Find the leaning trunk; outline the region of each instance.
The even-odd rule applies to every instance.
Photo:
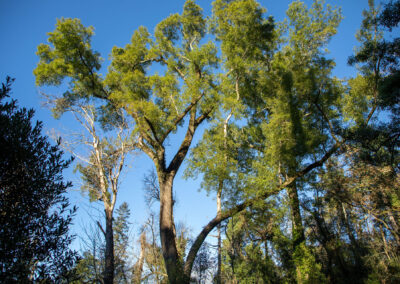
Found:
[[[105,239],[106,243],[105,254],[105,262],[104,279],[104,283],[107,284],[113,284],[114,276],[114,248],[113,233],[113,229],[112,210],[106,210],[106,224]]]
[[[179,260],[178,249],[177,251],[175,229],[173,217],[173,197],[172,193],[173,177],[167,175],[163,173],[159,173],[160,187],[160,234],[163,256],[167,272],[168,278],[169,283],[180,283],[181,278],[183,275],[181,264]]]

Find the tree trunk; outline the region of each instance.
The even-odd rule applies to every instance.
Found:
[[[304,230],[302,223],[302,219],[300,209],[300,204],[296,185],[294,184],[287,188],[292,216],[292,226],[293,242],[293,246],[294,250],[303,242],[305,241]]]
[[[104,279],[104,283],[107,284],[113,284],[114,276],[114,251],[113,230],[112,210],[108,209],[105,210],[106,216],[106,224],[105,239],[106,243],[105,254],[105,262]]]
[[[218,261],[217,266],[217,271],[216,282],[217,284],[221,284],[221,264],[222,260],[221,253],[221,247],[222,243],[221,238],[221,223],[219,223],[217,227],[217,235],[218,241],[217,239],[218,245],[217,243],[218,249],[217,247],[218,252],[217,261]],[[221,214],[222,207],[221,204],[222,184],[221,182],[220,185],[219,189],[217,193],[217,216],[220,216]]]
[[[178,249],[177,251],[175,229],[173,217],[173,199],[172,192],[173,180],[173,176],[162,173],[159,172],[160,190],[160,234],[162,250],[166,268],[168,276],[169,283],[182,283],[183,272],[182,265],[179,260]]]
[[[293,268],[295,269],[294,274],[297,283],[303,283],[303,278],[299,269],[298,265],[298,261],[304,257],[300,247],[305,241],[304,229],[302,223],[302,219],[300,209],[300,204],[296,185],[295,183],[287,188],[292,218],[292,239],[293,243],[292,246],[294,254],[292,258],[294,266]]]

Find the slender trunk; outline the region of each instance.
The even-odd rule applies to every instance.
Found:
[[[173,180],[173,176],[164,174],[166,173],[159,172],[160,190],[160,234],[162,250],[166,268],[168,276],[169,283],[180,283],[181,278],[183,275],[183,273],[180,261],[176,244],[176,240],[175,227],[173,217],[173,199],[172,192]]]
[[[217,270],[216,283],[219,284],[221,283],[221,264],[222,260],[221,253],[221,223],[219,223],[217,227],[217,239],[218,237],[217,243],[218,241],[217,248],[218,252],[217,261],[218,261],[217,266]],[[227,168],[227,153],[228,149],[227,144],[228,124],[230,119],[232,116],[232,112],[230,112],[225,120],[223,125],[224,141],[224,152],[225,150],[224,159],[225,165]],[[217,194],[217,216],[220,217],[222,209],[221,203],[221,199],[223,187],[223,179],[222,177],[219,181],[218,189]],[[238,87],[238,81],[236,81],[236,89],[238,96],[238,100],[239,98]]]
[[[396,233],[399,232],[399,225],[397,223],[396,219],[393,215],[393,212],[390,210],[388,210],[388,213],[389,219],[391,223],[393,228]]]
[[[294,266],[294,276],[298,283],[303,283],[303,278],[300,270],[298,266],[300,261],[304,256],[300,246],[305,242],[304,229],[302,223],[302,219],[300,209],[300,204],[296,185],[295,183],[287,188],[289,199],[290,206],[292,217],[292,241],[293,241],[292,245],[294,256],[292,259]]]
[[[105,210],[106,216],[106,224],[105,239],[106,243],[105,254],[105,262],[104,279],[104,283],[107,284],[113,284],[114,276],[114,248],[113,233],[113,229],[112,210],[108,209]]]
[[[217,227],[217,231],[218,245],[217,243],[218,249],[218,255],[217,257],[218,261],[217,266],[217,270],[216,283],[219,284],[221,283],[221,264],[222,260],[221,253],[221,242],[222,244],[221,237],[221,223],[219,223]],[[220,216],[221,214],[221,202],[222,186],[222,182],[220,182],[220,185],[217,194],[217,216]]]

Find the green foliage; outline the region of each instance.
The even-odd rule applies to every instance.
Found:
[[[202,18],[201,8],[192,1],[188,1],[185,5],[182,15],[172,15],[157,25],[153,40],[145,28],[141,27],[134,34],[130,43],[124,48],[114,48],[111,55],[112,63],[105,80],[110,89],[110,99],[119,106],[123,106],[127,112],[134,116],[139,130],[146,132],[152,137],[161,137],[171,130],[176,131],[176,122],[190,102],[201,98],[203,93],[207,93],[207,98],[214,100],[213,96],[215,92],[212,87],[212,71],[217,64],[216,49],[215,45],[210,42],[200,45],[200,40],[205,36],[205,22]],[[149,74],[148,67],[155,62],[160,63],[164,68],[165,74]],[[210,110],[202,104],[198,106],[200,112]]]
[[[229,220],[225,227],[225,233],[226,237],[223,241],[222,254],[222,278],[223,282],[231,283],[235,281],[250,283],[273,283],[282,282],[288,279],[286,267],[276,262],[276,254],[283,258],[279,261],[284,263],[288,247],[289,242],[281,230],[279,223],[283,222],[283,213],[274,200],[268,200],[241,214],[236,216]]]
[[[49,44],[42,44],[38,46],[37,54],[40,59],[37,67],[34,71],[37,85],[60,85],[66,77],[70,78],[70,83],[69,91],[65,93],[67,99],[72,96],[87,97],[91,95],[103,97],[103,91],[101,87],[102,78],[95,72],[101,68],[100,64],[101,60],[99,54],[91,49],[91,37],[94,33],[92,27],[85,28],[78,19],[68,19],[60,18],[57,22],[55,31],[48,33],[49,39]]]
[[[322,265],[316,262],[315,256],[311,253],[309,248],[303,243],[297,247],[293,253],[293,257],[294,263],[296,267],[296,278],[298,283],[327,283],[326,277],[321,270]]]
[[[245,179],[246,171],[251,160],[251,154],[243,147],[242,143],[245,143],[245,134],[241,133],[239,128],[234,125],[229,125],[229,130],[226,138],[224,132],[223,124],[217,124],[204,132],[202,141],[195,146],[192,150],[185,173],[186,178],[196,178],[200,172],[204,174],[204,176],[201,184],[201,188],[208,191],[217,191],[221,185],[225,188],[235,187],[235,184],[240,183]]]
[[[73,280],[72,283],[96,283],[97,281],[101,281],[100,275],[100,271],[96,271],[102,265],[100,260],[93,256],[93,254],[89,251],[85,251],[82,257],[77,264],[75,268],[77,278],[74,282]]]
[[[2,130],[0,136],[0,252],[1,281],[9,283],[27,283],[36,282],[45,283],[67,281],[76,259],[76,253],[68,248],[74,238],[67,233],[76,208],[68,209],[69,205],[68,200],[64,195],[71,184],[63,181],[62,172],[70,164],[71,160],[63,160],[63,153],[59,148],[59,142],[56,146],[50,144],[47,137],[42,135],[42,122],[32,123],[34,111],[18,107],[15,100],[8,102],[3,101],[10,95],[12,79],[8,78],[0,90],[0,126]]]
[[[129,220],[130,216],[130,210],[127,203],[123,202],[116,210],[116,219],[113,225],[114,238],[115,270],[115,280],[120,283],[128,283],[130,266],[129,256],[130,240],[130,224]]]
[[[130,229],[131,229],[129,220],[130,214],[130,210],[127,203],[123,202],[116,210],[116,219],[113,223],[114,243],[114,281],[117,283],[129,283],[132,267],[131,268],[130,243]],[[96,229],[87,232],[87,239],[83,242],[87,245],[83,252],[80,260],[75,267],[77,279],[75,283],[95,283],[103,281],[104,268],[105,258],[104,254],[105,246],[105,242],[98,227],[94,228]]]
[[[259,197],[250,207],[228,222],[223,247],[222,275],[226,282],[277,283],[331,283],[393,281],[398,279],[399,215],[398,173],[399,163],[399,39],[385,40],[383,26],[390,30],[398,25],[398,1],[390,2],[381,14],[371,1],[357,37],[361,44],[348,62],[358,68],[359,74],[345,82],[331,75],[336,62],[328,58],[327,45],[336,32],[342,18],[340,10],[317,0],[309,7],[297,0],[289,5],[286,20],[277,24],[255,0],[215,0],[209,20],[203,17],[202,10],[194,1],[187,0],[182,13],[171,15],[157,25],[153,35],[144,26],[135,31],[129,44],[124,47],[114,47],[111,52],[111,64],[104,78],[97,73],[100,67],[100,57],[91,47],[92,28],[85,28],[78,20],[66,19],[59,20],[55,31],[49,34],[49,44],[38,46],[40,62],[34,72],[39,85],[61,85],[64,79],[69,79],[68,89],[58,101],[54,110],[57,115],[82,102],[87,103],[95,98],[105,99],[96,110],[96,121],[114,122],[116,110],[133,117],[132,127],[139,138],[137,144],[154,161],[162,186],[167,177],[174,177],[186,155],[198,126],[206,119],[210,119],[202,139],[192,150],[186,173],[187,178],[203,175],[202,188],[223,194],[223,212],[241,202]],[[151,280],[166,281],[162,254],[153,231],[153,241],[146,244],[146,263],[153,276],[144,276]],[[99,194],[98,168],[92,165],[98,156],[91,154],[88,165],[78,167],[94,200],[101,198],[108,202],[112,195]],[[176,259],[176,265],[166,269],[176,274],[184,261],[187,239],[183,234],[176,236],[173,222],[167,225],[175,240],[164,239],[173,251],[177,245],[176,255],[163,254]],[[187,126],[186,136],[171,163],[166,165],[166,142],[172,133]],[[104,154],[104,172],[109,172],[115,162],[113,140],[99,140],[99,148]],[[108,187],[111,181],[106,175],[102,181]],[[178,275],[169,275],[174,282]]]
[[[370,80],[360,75],[354,78],[353,78],[348,81],[349,87],[349,94],[343,97],[343,107],[342,109],[345,123],[346,121],[353,125],[358,125],[362,124],[365,120],[372,105],[373,93],[373,87]]]
[[[313,2],[312,6],[309,10],[302,1],[296,1],[291,3],[286,13],[288,17],[290,26],[289,31],[289,39],[290,47],[294,49],[296,52],[300,52],[300,59],[305,58],[311,59],[312,56],[322,51],[321,49],[326,46],[331,37],[336,34],[338,26],[342,18],[340,9],[335,9],[328,5],[324,5],[324,1],[318,0]]]

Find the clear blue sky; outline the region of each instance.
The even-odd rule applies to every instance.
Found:
[[[38,58],[35,54],[36,48],[40,43],[45,43],[47,38],[46,33],[53,30],[57,18],[66,17],[79,18],[86,27],[90,25],[96,28],[92,43],[93,48],[100,52],[105,61],[104,66],[107,67],[110,50],[114,46],[123,46],[129,42],[134,30],[143,25],[152,31],[157,23],[172,13],[181,12],[184,0],[167,1],[155,0],[106,0],[58,0],[0,0],[0,34],[2,41],[0,48],[0,81],[4,82],[6,75],[16,78],[13,88],[13,97],[19,100],[19,105],[36,109],[35,119],[43,121],[45,133],[55,129],[60,130],[74,128],[67,116],[57,121],[51,117],[50,111],[41,106],[41,99],[34,82],[33,70],[38,62]],[[361,13],[367,6],[368,0],[331,0],[326,3],[342,7],[344,19],[340,25],[338,33],[331,42],[329,48],[337,64],[335,75],[342,78],[354,75],[354,70],[346,65],[347,57],[351,54],[356,43],[354,36],[361,23]],[[175,190],[178,201],[175,211],[176,221],[182,221],[196,233],[216,214],[215,202],[211,196],[207,197],[205,193],[199,192],[199,181],[185,181],[178,175],[175,181]],[[132,214],[133,232],[136,232],[146,219],[148,211],[144,204],[142,185],[143,176],[152,166],[150,160],[143,154],[134,158],[129,171],[125,173],[118,200],[118,204],[125,200],[129,203]],[[87,211],[94,212],[88,209],[88,202],[86,197],[82,197],[77,191],[73,191],[69,194],[71,203],[80,208],[75,219],[74,232],[80,232],[82,226],[87,225],[90,221]],[[285,0],[261,0],[261,4],[267,9],[267,15],[273,15],[277,21],[283,20],[288,4],[293,1]],[[198,0],[197,2],[204,10],[205,15],[210,15],[212,1]],[[71,168],[66,172],[65,177],[75,182],[75,189],[79,189],[79,178],[73,174]],[[180,142],[172,139],[171,144]],[[306,0],[309,6],[313,1]],[[201,135],[197,134],[196,139]],[[57,92],[62,93],[62,89]]]

